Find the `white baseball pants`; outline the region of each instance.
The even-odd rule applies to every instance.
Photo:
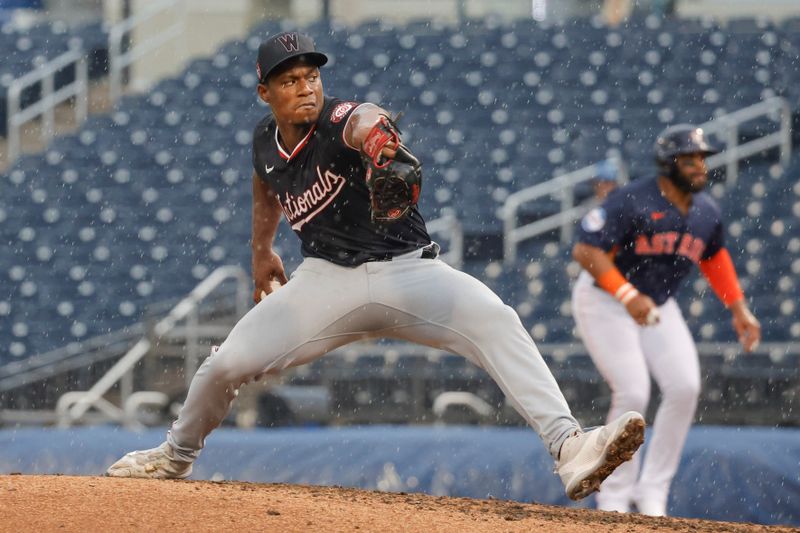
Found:
[[[622,465],[603,483],[597,497],[598,509],[626,512],[630,510],[630,504],[635,501],[640,510],[666,509],[669,488],[678,466],[681,454],[695,411],[700,390],[700,370],[696,347],[677,303],[671,298],[659,307],[660,321],[657,325],[644,327],[637,325],[627,312],[623,305],[605,291],[595,286],[593,278],[584,270],[574,286],[572,300],[573,312],[581,338],[597,368],[612,390],[612,400],[608,421],[630,410],[645,413],[650,399],[651,374],[662,392],[662,401],[656,413],[645,459],[642,465],[641,452],[637,452],[633,460]]]
[[[462,355],[489,373],[515,408],[541,437],[553,457],[557,458],[563,440],[578,427],[557,384],[528,333],[515,312],[481,282],[437,259],[422,258],[419,250],[384,262],[369,262],[353,268],[342,267],[320,259],[307,257],[292,275],[288,283],[253,307],[234,327],[218,350],[205,360],[192,380],[185,403],[167,438],[179,459],[194,460],[203,446],[206,436],[218,426],[226,415],[239,387],[265,373],[277,373],[289,367],[307,363],[338,347],[359,339],[383,337],[405,340],[450,351]]]

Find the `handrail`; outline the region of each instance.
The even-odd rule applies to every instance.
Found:
[[[493,407],[483,399],[472,392],[458,391],[446,391],[439,394],[432,403],[432,411],[437,420],[441,420],[444,416],[448,408],[452,406],[461,407],[466,407],[479,416],[483,418],[491,417],[495,411]]]
[[[449,244],[448,251],[441,254],[440,258],[455,268],[460,268],[463,263],[464,247],[464,235],[462,225],[456,216],[449,214],[442,217],[426,222],[427,231],[431,234],[437,233],[446,235],[449,239]]]
[[[787,100],[781,97],[773,97],[761,102],[719,117],[700,125],[706,133],[714,134],[725,142],[725,150],[708,158],[707,164],[709,169],[726,166],[726,183],[736,184],[738,180],[739,160],[777,146],[780,152],[780,160],[782,165],[788,165],[791,155],[791,109]],[[739,145],[739,126],[743,123],[764,116],[768,116],[774,113],[779,113],[780,126],[778,131]]]
[[[199,304],[227,280],[234,278],[237,282],[237,313],[239,317],[246,312],[249,300],[250,278],[240,266],[223,266],[214,271],[200,283],[163,318],[153,326],[152,335],[145,335],[101,378],[87,391],[74,391],[59,398],[56,409],[60,412],[59,423],[62,427],[67,427],[80,419],[92,407],[102,406],[112,420],[124,421],[126,414],[124,410],[114,411],[107,408],[107,401],[102,398],[113,386],[131,372],[134,367],[149,351],[154,341],[169,333],[180,320],[188,317],[197,310]],[[121,398],[123,405],[133,391],[123,385]]]
[[[40,381],[58,374],[81,368],[88,368],[95,364],[119,357],[126,352],[132,342],[146,333],[146,326],[144,322],[138,322],[122,329],[90,338],[80,342],[73,342],[50,351],[34,355],[0,366],[0,393],[15,389],[33,382]],[[153,304],[148,307],[148,316],[153,317],[164,316],[174,305],[178,298]],[[228,326],[203,324],[202,328],[204,333],[223,337],[229,330]],[[189,325],[175,327],[171,332],[176,336],[186,335]],[[236,296],[225,292],[221,294],[228,302]],[[171,339],[169,334],[161,339]]]
[[[42,141],[49,141],[54,135],[54,126],[55,120],[54,107],[71,98],[76,98],[75,111],[76,122],[80,124],[87,119],[88,111],[88,65],[84,51],[79,48],[75,48],[38,67],[34,70],[12,81],[8,89],[8,113],[7,120],[8,152],[9,162],[15,159],[21,154],[21,138],[20,129],[22,125],[39,116],[43,116],[41,135]],[[55,90],[55,74],[71,65],[75,65],[75,80],[71,83]],[[42,88],[39,100],[23,108],[22,103],[22,91],[40,82]]]
[[[87,368],[95,364],[120,355],[133,339],[144,334],[144,326],[140,322],[122,330],[92,338],[84,342],[71,344],[54,350],[0,366],[0,393],[9,391],[23,386],[32,382],[43,380],[57,374],[81,368]]]
[[[173,39],[179,38],[183,34],[185,17],[182,9],[176,21],[157,35],[150,37],[145,41],[139,43],[123,52],[123,40],[128,33],[155,17],[169,10],[182,5],[181,0],[164,0],[155,4],[151,4],[149,8],[118,23],[110,28],[108,40],[109,46],[109,92],[111,101],[116,102],[122,94],[123,70],[149,53]]]
[[[574,208],[574,189],[576,185],[590,180],[598,174],[600,163],[596,163],[513,193],[508,196],[502,209],[502,215],[504,227],[504,261],[508,263],[515,261],[518,243],[550,230],[561,227],[561,242],[565,243],[571,241],[573,229],[571,223],[585,213],[585,207]],[[524,204],[545,196],[561,196],[561,212],[526,225],[517,226],[517,217],[519,210]],[[619,158],[611,158],[619,172],[619,180],[622,184],[628,180],[627,168]]]
[[[502,210],[504,226],[504,262],[511,263],[516,260],[518,243],[560,227],[561,243],[571,242],[574,221],[584,215],[592,206],[591,201],[574,207],[574,186],[592,178],[595,172],[596,164],[575,171],[513,193],[507,198]],[[726,183],[734,184],[738,181],[739,161],[770,148],[779,147],[781,164],[787,165],[791,156],[791,108],[783,97],[773,97],[756,104],[719,117],[700,125],[707,132],[725,140],[725,149],[707,159],[708,169],[726,166]],[[561,194],[562,204],[561,212],[525,225],[517,226],[517,214],[521,205],[544,196],[552,196]],[[739,125],[757,118],[779,114],[780,127],[777,131],[743,143],[739,143]],[[618,168],[625,172],[625,164],[618,164]]]

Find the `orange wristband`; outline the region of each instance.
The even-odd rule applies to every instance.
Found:
[[[596,278],[598,285],[624,304],[627,304],[633,298],[639,294],[638,290],[627,280],[617,268],[613,267]]]

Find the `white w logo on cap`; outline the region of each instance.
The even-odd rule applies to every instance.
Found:
[[[288,53],[289,52],[298,51],[299,49],[298,41],[298,37],[297,33],[288,33],[279,36],[278,39]]]

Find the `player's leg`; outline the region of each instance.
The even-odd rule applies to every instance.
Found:
[[[153,459],[152,449],[136,455],[129,454],[109,469],[109,474],[127,477],[185,477],[190,470],[191,462],[197,457],[207,435],[219,425],[227,414],[240,386],[265,373],[276,373],[287,367],[310,361],[337,347],[363,336],[363,324],[358,311],[368,302],[368,294],[364,268],[347,269],[316,259],[307,259],[296,271],[289,282],[250,310],[234,327],[220,347],[205,360],[193,378],[184,404],[168,435],[166,445],[171,461],[180,462],[182,467],[163,460],[163,444]],[[146,472],[145,468],[154,468],[150,463],[158,463],[155,472]],[[180,471],[176,476],[172,465]],[[161,468],[158,457],[166,466]]]
[[[373,265],[370,283],[374,301],[383,304],[394,316],[395,328],[391,336],[445,349],[463,355],[487,371],[504,393],[509,401],[541,437],[551,454],[558,462],[558,471],[570,497],[578,499],[593,491],[606,476],[622,461],[628,459],[641,442],[644,421],[637,415],[622,417],[613,424],[589,433],[581,433],[555,380],[516,313],[481,282],[437,260],[413,260]]]
[[[584,273],[575,284],[572,299],[573,313],[580,336],[599,372],[610,386],[612,393],[611,407],[607,419],[612,421],[626,411],[645,412],[650,398],[650,379],[644,355],[640,346],[639,333],[640,328],[632,319],[621,304],[601,289],[595,287],[590,277]],[[625,512],[630,511],[630,504],[641,461],[641,454],[637,453],[631,461],[621,466],[605,480],[597,497],[598,509]]]
[[[656,515],[666,515],[669,487],[678,467],[684,443],[693,419],[701,386],[700,369],[696,347],[677,303],[671,299],[660,307],[661,319],[658,325],[642,329],[641,335],[643,347],[649,366],[661,392],[662,399],[655,417],[647,455],[644,460],[640,479],[636,488],[636,502],[640,512]]]
[[[567,434],[579,427],[550,371],[515,312],[481,282],[437,260],[416,259],[369,265],[373,272],[370,283],[375,301],[386,305],[387,309],[405,314],[407,319],[394,318],[399,325],[391,336],[460,353],[484,369],[494,378],[510,402],[542,437],[554,457]]]

